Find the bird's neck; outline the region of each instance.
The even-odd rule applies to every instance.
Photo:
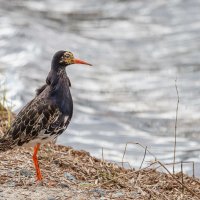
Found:
[[[70,87],[70,82],[68,77],[64,68],[62,70],[62,68],[58,70],[55,70],[57,71],[51,69],[51,71],[50,71],[46,81],[49,86],[50,86],[49,97],[54,103],[56,103],[62,113],[66,114],[64,115],[72,116],[73,109],[73,105],[69,87]]]
[[[62,78],[67,77],[67,75],[66,71],[64,67],[60,67],[62,68],[59,68],[55,70],[52,71],[56,74],[57,77]]]
[[[54,69],[56,68],[51,68],[51,70],[48,75],[46,81],[47,85],[49,85],[53,87],[57,84],[58,84],[59,80],[62,79],[67,79],[67,75],[65,69],[66,68],[60,68]]]

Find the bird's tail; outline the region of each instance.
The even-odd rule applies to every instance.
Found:
[[[4,138],[0,138],[0,152],[4,152],[8,150],[13,149],[12,143],[10,142],[9,138],[3,137]]]

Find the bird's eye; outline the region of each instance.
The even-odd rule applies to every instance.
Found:
[[[70,56],[71,55],[67,54],[66,53],[65,58],[69,58]]]

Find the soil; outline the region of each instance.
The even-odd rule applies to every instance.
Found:
[[[124,168],[116,163],[112,163],[90,156],[89,152],[75,150],[70,147],[66,147],[50,143],[46,145],[42,146],[38,156],[40,166],[43,176],[43,182],[36,182],[34,166],[32,160],[33,148],[21,148],[12,150],[5,152],[0,152],[0,200],[7,200],[17,199],[21,200],[25,199],[50,200],[63,200],[67,199],[78,200],[99,199],[103,200],[116,199],[129,199],[140,200],[153,199],[162,200],[193,199],[195,200],[200,199],[200,180],[196,178],[188,176],[182,173],[172,174],[168,171],[165,165],[158,161],[152,162],[150,167],[137,170]],[[1,108],[0,117],[0,133],[5,135],[10,123],[8,119],[14,119],[6,109]],[[153,168],[154,165],[159,166],[164,169],[166,173],[160,172]]]

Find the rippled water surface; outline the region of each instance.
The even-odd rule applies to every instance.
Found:
[[[200,114],[200,0],[171,0],[167,1],[161,0],[150,1],[140,0],[136,1],[104,0],[83,0],[79,1],[65,0],[28,1],[17,0],[7,1],[0,0],[0,83],[6,85],[8,96],[12,101],[17,111],[34,96],[34,92],[37,87],[43,84],[49,70],[51,58],[54,52],[61,49],[71,50],[78,57],[94,64],[93,68],[73,65],[66,69],[72,83],[72,92],[75,110],[72,122],[66,132],[59,138],[58,143],[89,151],[93,155],[101,157],[103,148],[104,159],[121,162],[126,142],[138,142],[145,146],[162,161],[173,162],[174,127],[177,101],[175,86],[176,77],[180,100],[178,118],[177,161],[195,161],[199,169]],[[145,150],[134,144],[129,144],[125,160],[135,167],[139,167]],[[192,167],[188,164],[185,168],[189,173]],[[151,156],[147,154],[146,161],[153,160]]]

